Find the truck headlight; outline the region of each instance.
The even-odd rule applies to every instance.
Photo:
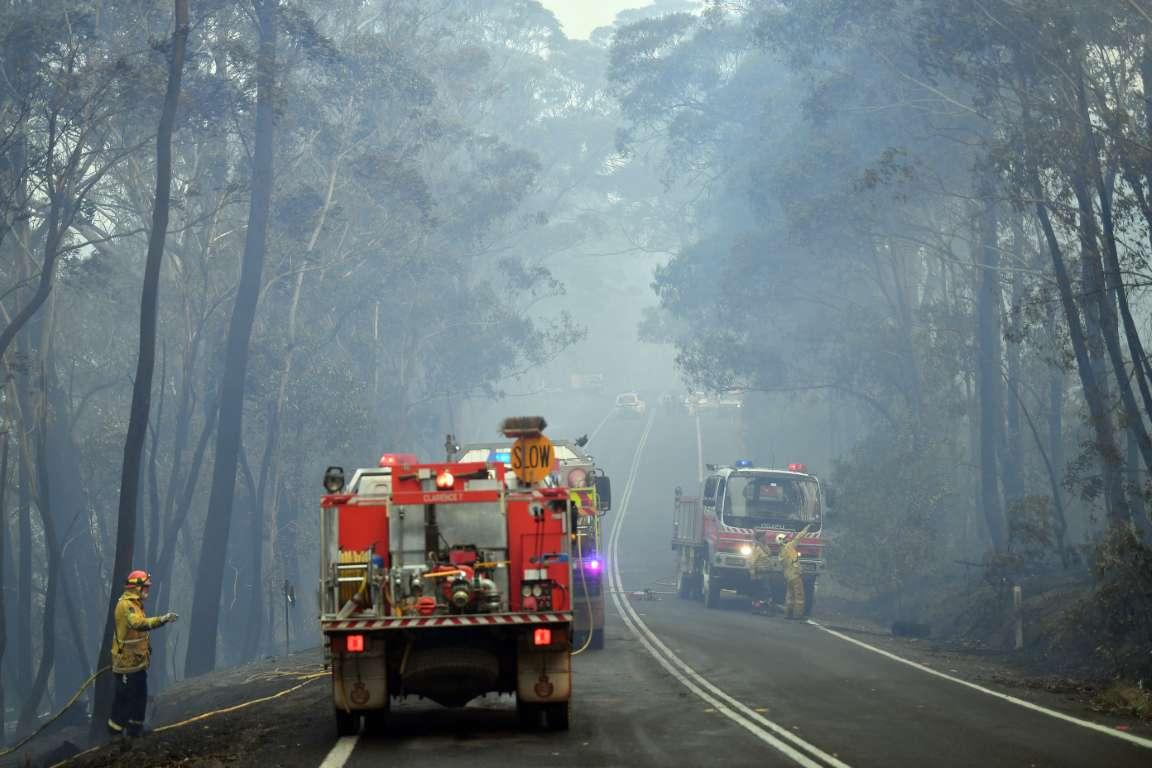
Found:
[[[740,554],[746,557],[750,556],[753,551],[752,545],[744,544],[740,546],[739,551]]]

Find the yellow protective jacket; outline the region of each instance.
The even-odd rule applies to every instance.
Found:
[[[800,539],[808,534],[813,526],[808,525],[780,548],[779,555],[785,579],[789,581],[800,578],[802,574],[799,564],[800,554],[797,547]]]
[[[147,668],[150,662],[150,642],[148,632],[160,626],[164,623],[158,616],[150,618],[145,615],[139,590],[134,588],[124,590],[115,607],[115,634],[111,648],[112,669],[115,674],[131,673]]]
[[[783,569],[783,573],[786,580],[790,581],[800,577],[801,573],[799,562],[800,554],[797,549],[798,536],[789,541],[781,547],[779,555]]]

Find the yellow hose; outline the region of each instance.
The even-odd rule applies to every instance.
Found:
[[[583,535],[576,531],[576,536],[578,553],[578,557],[580,564],[580,578],[588,615],[588,624],[589,628],[584,641],[583,645],[572,653],[573,656],[578,655],[586,651],[591,644],[594,630],[594,613],[591,606],[591,602],[585,574],[582,544]],[[598,518],[595,523],[598,525]]]
[[[82,693],[103,673],[110,670],[110,665],[98,670],[89,677],[69,700],[62,709],[24,738],[10,748],[0,749],[0,756],[8,755],[18,750],[38,735],[46,728],[62,716],[79,698]]]

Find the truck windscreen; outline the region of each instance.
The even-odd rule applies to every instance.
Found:
[[[727,487],[724,496],[724,522],[731,526],[745,528],[769,527],[791,530],[798,530],[810,522],[820,520],[819,484],[814,480],[783,475],[749,474],[734,474],[728,478]]]

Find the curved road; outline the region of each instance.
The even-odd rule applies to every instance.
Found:
[[[661,412],[642,420],[606,420],[589,447],[613,479],[614,508],[608,520],[617,554],[612,573],[617,586],[609,607],[606,650],[576,657],[572,731],[521,733],[510,700],[485,700],[455,712],[415,702],[396,707],[386,732],[342,740],[325,760],[314,743],[297,756],[311,764],[368,766],[434,758],[439,766],[504,767],[524,765],[603,766],[880,766],[903,765],[966,766],[1146,766],[1152,764],[1152,741],[1040,711],[895,660],[818,626],[751,614],[744,601],[733,599],[719,611],[671,595],[673,560],[668,546],[672,487],[696,488],[701,452],[706,461],[729,462],[738,457],[738,434],[731,421],[717,416],[704,418],[700,452],[695,419]],[[639,599],[633,592],[653,589],[658,600]],[[549,434],[569,436],[553,427]]]

